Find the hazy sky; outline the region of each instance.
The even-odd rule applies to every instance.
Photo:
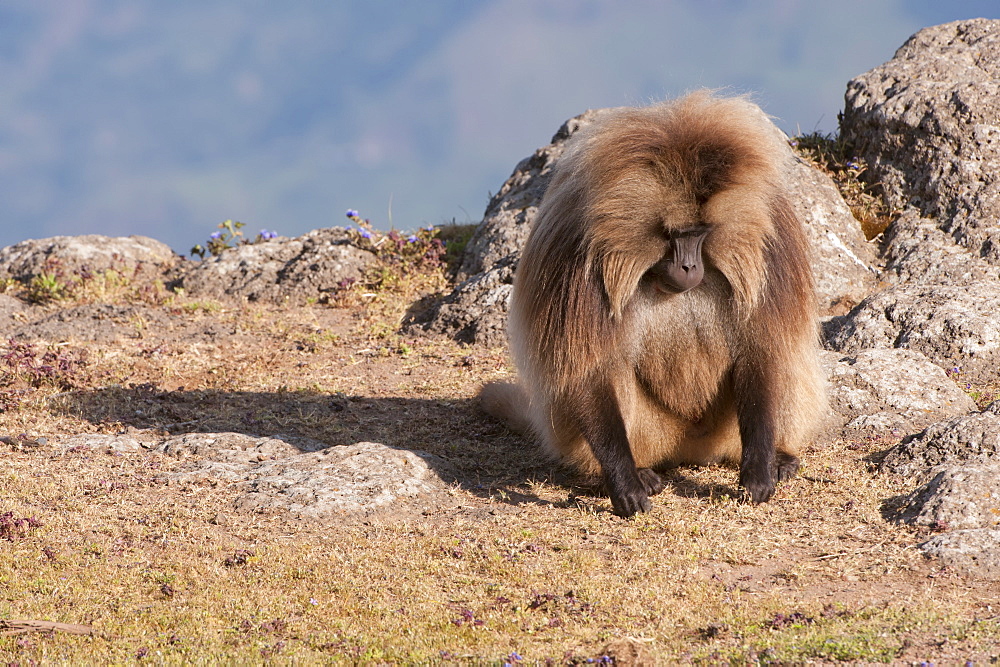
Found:
[[[976,16],[1000,19],[1000,2],[948,0],[491,0],[227,2],[207,0],[4,0],[0,6],[0,246],[57,234],[149,235],[185,253],[228,217],[243,221],[252,235],[264,227],[289,236],[345,222],[344,211],[354,207],[384,230],[391,224],[402,229],[451,220],[478,221],[488,201],[519,160],[546,143],[564,120],[589,108],[647,103],[703,86],[752,93],[785,131],[835,131],[847,80],[887,60],[920,27]]]

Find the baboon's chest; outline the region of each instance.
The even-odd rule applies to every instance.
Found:
[[[644,324],[643,332],[636,342],[633,369],[641,390],[671,411],[690,419],[699,419],[718,394],[720,386],[728,377],[732,362],[726,324],[728,319],[727,314],[718,311],[717,300],[686,294],[651,310],[652,316]]]

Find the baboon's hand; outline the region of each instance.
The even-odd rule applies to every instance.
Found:
[[[745,466],[741,469],[740,478],[740,484],[746,491],[747,496],[750,501],[754,503],[760,503],[767,502],[773,495],[775,488],[775,484],[771,469],[768,467],[763,470],[756,469],[753,467]]]
[[[651,506],[648,494],[637,472],[633,472],[624,479],[615,479],[605,478],[615,514],[627,518],[641,512],[649,511]]]

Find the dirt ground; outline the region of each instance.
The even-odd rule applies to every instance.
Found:
[[[648,514],[629,520],[617,519],[600,491],[539,454],[535,446],[479,413],[473,397],[481,383],[513,374],[505,349],[468,348],[446,340],[400,336],[392,307],[310,305],[295,308],[173,299],[158,303],[62,301],[32,306],[10,293],[0,297],[0,654],[11,664],[49,664],[154,659],[159,662],[268,661],[391,663],[439,662],[668,664],[673,662],[872,663],[988,663],[1000,660],[1000,584],[963,576],[922,557],[914,546],[928,535],[885,519],[894,498],[912,489],[912,481],[875,475],[870,461],[895,442],[883,434],[815,446],[805,453],[801,475],[782,485],[772,502],[756,507],[738,501],[735,469],[678,467]],[[163,454],[60,448],[63,436],[84,433],[130,434],[139,439],[195,431],[307,437],[334,446],[369,441],[436,454],[455,467],[439,494],[421,496],[378,512],[310,521],[233,509],[234,491],[225,484],[166,484],[162,476],[183,463]],[[18,618],[87,625],[91,634],[50,631],[4,634],[4,623]]]

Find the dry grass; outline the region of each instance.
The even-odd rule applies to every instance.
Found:
[[[13,403],[0,419],[0,592],[0,619],[31,619],[91,625],[92,636],[45,632],[0,636],[0,656],[13,663],[76,664],[153,660],[157,663],[325,663],[530,662],[579,663],[613,654],[674,662],[988,661],[1000,655],[1000,595],[995,584],[961,577],[923,559],[913,547],[923,536],[883,519],[883,504],[909,489],[900,479],[873,475],[865,458],[887,448],[887,441],[835,441],[806,452],[802,475],[781,487],[774,501],[758,507],[736,502],[735,470],[719,467],[676,469],[649,514],[623,521],[610,513],[610,503],[538,455],[535,448],[478,413],[471,400],[481,382],[511,374],[505,351],[460,347],[448,341],[402,338],[394,328],[408,304],[442,277],[410,278],[346,308],[315,306],[285,309],[190,302],[141,303],[119,326],[129,334],[106,344],[74,339],[51,349],[84,360],[54,377],[4,376]],[[179,463],[162,455],[61,449],[58,434],[163,430],[298,434],[336,445],[369,440],[437,453],[456,464],[463,478],[436,506],[425,510],[402,504],[383,514],[318,524],[232,510],[234,491],[221,484],[165,485],[156,477]],[[75,304],[61,300],[48,313]]]
[[[829,175],[834,181],[868,240],[872,240],[884,231],[898,214],[889,207],[884,198],[881,183],[871,181],[865,161],[853,155],[853,148],[838,136],[812,133],[793,138],[792,144],[798,155]]]

